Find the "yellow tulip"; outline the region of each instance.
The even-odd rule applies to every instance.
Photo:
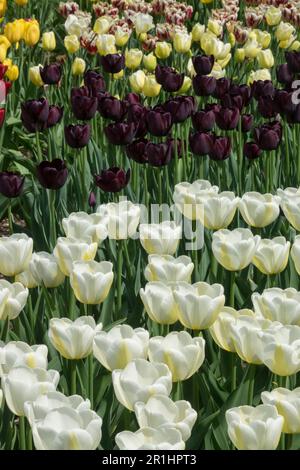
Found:
[[[257,41],[253,39],[250,39],[245,43],[244,48],[245,57],[252,59],[256,58],[259,53],[261,49]]]
[[[236,43],[236,39],[234,33],[230,33],[229,36],[229,42],[232,48],[233,47],[234,47]]]
[[[192,39],[192,35],[185,33],[176,33],[174,36],[173,42],[174,48],[178,53],[186,53],[190,51]]]
[[[13,59],[7,58],[3,61],[3,65],[4,65],[9,68],[10,67],[13,65],[12,60]]]
[[[282,13],[280,9],[273,6],[270,6],[267,10],[265,14],[265,18],[268,25],[270,26],[274,26],[278,24],[281,21]]]
[[[209,4],[213,2],[213,0],[201,0],[199,1],[203,4]]]
[[[257,57],[258,64],[260,68],[268,68],[266,69],[273,67],[274,63],[274,58],[271,50],[269,49],[264,50],[260,51]]]
[[[208,21],[208,25],[207,26],[209,31],[210,31],[218,37],[219,36],[221,36],[223,29],[222,25],[219,21],[215,20],[214,20],[210,18]]]
[[[76,35],[69,35],[64,37],[64,45],[68,53],[72,54],[78,51],[80,47],[80,43],[79,40]]]
[[[43,81],[40,74],[40,70],[42,66],[40,63],[39,65],[31,67],[30,66],[29,73],[29,78],[30,80],[35,86],[40,87],[44,85]]]
[[[114,37],[115,35],[115,42],[118,47],[122,47],[126,45],[130,37],[130,33],[128,31],[124,31],[120,26],[115,32]]]
[[[47,51],[53,51],[56,47],[56,41],[55,34],[52,30],[51,32],[47,32],[43,33],[42,38],[42,48]]]
[[[199,23],[197,23],[193,26],[192,31],[192,41],[195,42],[199,42],[201,39],[201,37],[205,31],[205,26]]]
[[[284,49],[288,49],[292,44],[295,40],[297,38],[293,35],[291,35],[289,39],[280,41],[278,45],[280,47],[278,48]]]
[[[225,69],[228,64],[230,61],[232,56],[230,52],[224,59],[218,59],[217,62],[221,67],[223,69]]]
[[[27,5],[28,1],[29,0],[15,0],[15,3],[19,6],[23,6]]]
[[[139,70],[135,72],[129,77],[129,82],[132,90],[137,93],[141,93],[143,90],[144,84],[145,86],[146,77],[145,73],[141,70]]]
[[[191,87],[192,81],[190,77],[185,76],[184,79],[183,83],[181,87],[176,94],[181,95],[187,93],[188,91]]]
[[[0,62],[4,63],[3,62],[5,61],[7,53],[7,48],[2,44],[0,44]]]
[[[299,51],[300,47],[300,43],[297,39],[296,42],[295,40],[289,48],[289,50],[295,51]]]
[[[154,71],[157,65],[157,60],[154,54],[151,52],[150,54],[146,55],[144,55],[143,60],[143,64],[146,69],[150,72]]]
[[[161,85],[157,83],[157,82],[154,75],[147,75],[145,81],[144,86],[142,91],[145,96],[148,97],[155,97],[159,94],[161,89]]]
[[[161,59],[165,59],[168,58],[171,53],[172,49],[172,48],[171,44],[163,41],[161,42],[157,42],[155,48],[154,52],[157,58]]]
[[[113,79],[117,80],[123,78],[124,74],[124,70],[121,70],[120,72],[113,74]]]
[[[15,43],[19,42],[22,38],[24,31],[24,24],[17,20],[13,21],[15,22],[10,22],[5,25],[4,30],[4,34],[10,43]]]
[[[3,17],[6,11],[7,7],[7,0],[0,0],[0,17]]]
[[[234,55],[234,59],[236,63],[240,63],[244,62],[245,58],[245,50],[242,48],[238,49],[237,48]]]
[[[251,72],[248,79],[248,83],[250,86],[253,82],[261,80],[262,81],[267,81],[271,80],[271,75],[268,69],[259,69],[259,70]]]
[[[5,74],[10,81],[16,81],[18,79],[19,75],[19,69],[17,65],[11,65],[13,66],[9,67]]]
[[[76,76],[83,75],[85,71],[86,67],[86,62],[81,58],[76,57],[72,65],[72,74]]]
[[[288,41],[295,31],[295,29],[291,24],[283,22],[280,22],[280,23],[276,29],[275,35],[278,41]]]
[[[30,21],[25,28],[24,35],[24,40],[26,44],[27,45],[31,47],[35,46],[39,41],[40,37],[40,30],[38,22],[34,20],[35,21]]]
[[[104,34],[108,32],[110,28],[111,24],[111,22],[109,18],[104,16],[97,18],[97,19],[94,25],[93,30],[96,34]]]
[[[136,48],[134,49],[130,49],[125,51],[125,66],[130,69],[133,70],[139,67],[141,63],[143,56],[143,52]]]
[[[264,49],[268,48],[271,42],[271,36],[269,32],[259,30],[255,30],[256,38],[257,41],[260,46]]]

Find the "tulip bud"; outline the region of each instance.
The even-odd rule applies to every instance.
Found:
[[[141,63],[143,57],[143,53],[141,50],[137,49],[127,49],[125,52],[125,66],[130,69],[133,70],[139,67]]]
[[[46,51],[50,52],[54,50],[56,47],[56,41],[55,34],[52,30],[51,32],[47,32],[43,33],[42,38],[42,48]]]
[[[17,65],[11,65],[13,66],[9,67],[6,73],[7,78],[11,81],[16,81],[18,79],[19,75],[19,69]]]
[[[168,58],[171,53],[172,49],[172,45],[170,43],[164,42],[157,42],[155,48],[154,52],[157,58],[161,59],[165,59]]]
[[[45,84],[51,85],[58,84],[61,78],[62,72],[61,65],[57,63],[52,63],[54,64],[47,65],[42,68],[41,67],[40,74],[42,79]]]
[[[144,96],[149,97],[155,97],[159,95],[161,89],[161,85],[157,83],[157,82],[154,75],[147,75],[145,79],[145,81],[142,92],[143,92]]]
[[[130,178],[130,170],[126,171],[117,167],[114,167],[107,170],[102,170],[101,174],[94,177],[95,183],[99,188],[106,192],[112,192],[114,193],[119,192],[127,186],[129,182]]]
[[[86,67],[86,63],[83,59],[76,57],[72,65],[72,74],[76,76],[79,76],[84,74]]]
[[[59,159],[56,159],[52,161],[44,161],[39,164],[37,168],[37,176],[39,181],[42,186],[48,189],[57,190],[64,186],[68,176],[68,170],[64,161]]]
[[[269,49],[261,51],[260,51],[257,56],[258,64],[260,68],[272,68],[274,64],[274,58],[271,50]]]
[[[157,60],[152,51],[150,54],[146,55],[143,56],[143,64],[147,71],[152,72],[156,69],[157,64]]]
[[[190,49],[191,47],[192,37],[190,34],[184,33],[175,33],[173,40],[173,45],[175,50],[179,53],[187,53]]]
[[[90,124],[85,124],[81,125],[77,124],[79,125],[70,125],[65,127],[65,135],[66,141],[69,146],[73,148],[81,148],[85,147],[88,143],[90,139],[91,133],[91,129],[89,125]]]
[[[27,45],[31,47],[35,46],[39,41],[40,37],[40,30],[38,22],[35,20],[29,22],[27,26],[25,26],[24,36],[23,37],[26,44]]]
[[[80,43],[79,40],[76,35],[68,35],[70,36],[65,36],[64,41],[64,45],[68,53],[73,54],[78,51],[80,47]]]
[[[0,193],[8,198],[13,198],[17,197],[21,194],[24,184],[24,180],[26,179],[17,173],[11,172],[6,171],[8,172],[0,172]]]
[[[33,66],[29,68],[29,78],[30,80],[35,86],[40,87],[44,85],[44,83],[41,77],[40,71],[42,67],[41,65],[36,65],[38,66]]]
[[[109,73],[116,74],[123,70],[125,66],[125,57],[121,54],[111,53],[113,54],[107,54],[102,57],[101,58],[101,63],[103,68],[105,72]]]
[[[146,79],[146,75],[145,74],[142,70],[138,70],[129,76],[129,82],[132,90],[136,93],[141,93],[145,84]]]
[[[216,36],[221,36],[223,31],[222,23],[218,21],[211,18],[209,18],[207,27],[209,31],[210,31]]]
[[[234,58],[235,62],[240,63],[244,62],[246,56],[245,54],[245,50],[241,48],[235,50]]]

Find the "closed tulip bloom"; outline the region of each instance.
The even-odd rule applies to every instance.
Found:
[[[148,282],[144,289],[140,289],[140,296],[143,303],[145,309],[151,320],[159,324],[174,324],[178,319],[178,309],[173,295],[173,291],[171,286],[159,281],[154,282]]]
[[[136,127],[135,123],[129,123],[122,122],[118,123],[114,123],[110,124],[104,128],[104,132],[109,142],[114,145],[126,145],[131,143],[135,136],[136,131]]]
[[[40,73],[42,79],[45,84],[51,85],[58,84],[61,78],[62,72],[61,65],[57,63],[52,63],[54,64],[45,65],[45,66],[41,68]]]
[[[75,76],[79,76],[84,74],[86,67],[86,63],[82,58],[76,57],[72,65],[72,74]]]
[[[149,342],[149,358],[152,363],[161,362],[166,364],[172,373],[172,378],[173,382],[176,382],[185,380],[192,376],[199,369],[203,362],[205,357],[205,340],[200,337],[192,338],[185,330],[180,332],[173,332],[164,337],[159,337],[161,336],[151,338]]]
[[[93,353],[97,360],[107,369],[111,371],[117,369],[124,369],[128,363],[135,359],[147,359],[149,336],[149,332],[142,328],[133,329],[131,326],[123,324],[112,328],[109,332],[101,331],[97,332],[94,338]]]
[[[34,253],[29,264],[29,268],[33,276],[36,280],[39,285],[43,285],[47,288],[54,288],[60,286],[64,281],[65,277],[59,267],[56,259],[54,255],[44,252],[37,252],[39,253]]]
[[[118,54],[114,53],[112,54],[107,54],[102,57],[101,58],[101,64],[105,72],[109,73],[114,74],[121,72],[121,70],[123,70],[125,66],[125,58],[123,54]]]
[[[209,154],[210,159],[218,161],[222,161],[228,158],[229,158],[231,151],[231,141],[230,137],[219,137],[215,136],[214,135],[213,140]]]
[[[146,146],[149,140],[142,138],[140,139],[134,140],[132,143],[126,146],[126,151],[127,157],[131,159],[140,164],[148,163],[147,162],[147,156],[145,152]]]
[[[156,75],[146,75],[145,82],[142,91],[143,95],[147,97],[154,97],[158,96],[161,90],[161,85],[157,83],[155,76]]]
[[[117,167],[114,167],[109,169],[102,171],[100,175],[95,175],[94,178],[95,184],[101,189],[106,192],[112,192],[114,193],[119,192],[127,186],[129,182],[130,178],[130,170],[126,171]]]
[[[269,6],[265,14],[266,21],[269,26],[273,26],[277,25],[280,21],[281,19],[282,13],[280,9],[275,7],[276,6]]]
[[[300,327],[295,325],[283,326],[280,324],[275,328],[272,323],[269,328],[259,333],[261,345],[262,345],[261,350],[259,353],[260,359],[266,366],[271,371],[275,374],[282,376],[288,376],[299,372],[300,368]]]
[[[101,74],[93,70],[87,70],[84,75],[84,82],[85,86],[89,89],[92,96],[96,96],[100,92],[104,92],[106,88],[105,80]]]
[[[213,128],[215,124],[215,114],[213,110],[208,110],[204,109],[206,110],[199,111],[193,114],[192,115],[192,119],[193,127],[198,131],[203,132],[207,132],[213,129]]]
[[[195,133],[189,135],[189,142],[192,153],[196,155],[203,156],[208,155],[211,151],[213,144],[214,140],[212,135],[208,133],[202,132],[195,132]]]
[[[73,321],[67,318],[53,318],[50,320],[48,334],[51,343],[54,347],[61,355],[63,357],[70,360],[76,360],[84,358],[92,353],[93,341],[96,332],[102,329],[102,324],[96,325],[95,320],[90,316],[82,316]]]
[[[143,33],[146,33],[154,27],[153,18],[151,15],[138,12],[134,17],[134,26],[136,33],[138,36]]]
[[[21,119],[24,126],[29,132],[34,132],[42,130],[46,127],[46,123],[48,119],[49,113],[49,102],[44,98],[37,100],[29,100],[21,104]]]
[[[254,407],[245,405],[227,410],[225,415],[228,429],[228,434],[235,447],[239,450],[276,450],[279,443],[284,421],[282,416],[279,415],[275,406],[269,405],[261,405]]]
[[[4,172],[0,172],[0,193],[6,197],[9,198],[14,198],[19,197],[21,193],[24,185],[24,182],[25,178],[19,174],[12,172],[6,171]]]
[[[140,221],[141,210],[139,206],[129,201],[125,200],[118,203],[109,203],[98,207],[97,212],[108,221],[107,224],[108,235],[110,239],[118,240],[132,238],[135,234]]]
[[[41,65],[37,65],[29,68],[29,78],[30,80],[35,86],[40,87],[44,85],[44,83],[41,77],[40,72],[42,66]]]
[[[149,282],[153,281],[170,282],[191,282],[191,275],[193,271],[194,267],[190,257],[186,256],[180,256],[176,258],[170,255],[148,255],[148,264],[145,269],[145,277]]]
[[[161,84],[164,90],[170,92],[174,92],[178,91],[181,87],[183,83],[184,78],[184,74],[180,74],[174,69],[170,67],[158,65],[155,70],[155,76],[158,83]]]
[[[125,52],[125,66],[130,69],[132,70],[137,69],[140,65],[143,57],[143,53],[141,50],[137,49],[127,49]]]
[[[195,70],[198,75],[208,75],[211,73],[214,63],[214,56],[210,55],[210,56],[203,55],[199,55],[192,58],[193,65]]]
[[[284,388],[280,387],[274,389],[270,392],[266,391],[261,393],[261,398],[262,402],[266,405],[271,405],[276,407],[278,412],[284,419],[283,429],[283,433],[290,434],[298,434],[300,431],[300,387],[293,389],[295,390],[291,390]]]
[[[223,130],[231,130],[235,129],[238,125],[240,117],[240,113],[238,108],[221,108],[216,114],[216,122],[218,127]]]
[[[38,282],[36,280],[33,276],[29,268],[27,270],[15,276],[15,282],[21,283],[23,286],[29,289],[30,289],[34,288],[38,286]]]
[[[117,26],[114,33],[116,46],[120,47],[124,47],[130,39],[131,31],[130,31],[126,29],[125,30],[121,27]]]
[[[277,121],[272,122],[274,123],[269,124],[265,124],[259,127],[254,129],[254,138],[256,142],[262,150],[267,150],[269,151],[277,149],[281,141],[282,135],[282,125]]]
[[[300,235],[296,236],[293,244],[291,250],[291,256],[295,266],[297,273],[300,274]]]
[[[125,451],[130,450],[152,450],[150,451],[159,450],[185,450],[185,444],[183,440],[180,431],[175,428],[158,428],[144,427],[135,432],[127,431],[123,431],[117,434],[115,439],[119,450]]]
[[[300,231],[300,214],[299,210],[300,206],[300,194],[296,193],[294,193],[296,194],[291,196],[289,195],[285,195],[282,191],[282,193],[277,192],[282,195],[280,205],[285,217],[292,226],[298,231]],[[297,236],[295,241],[297,242]]]
[[[33,244],[33,240],[25,234],[14,234],[8,237],[0,237],[0,273],[5,276],[12,277],[26,270],[29,264],[32,254]]]
[[[167,141],[162,143],[157,143],[148,142],[145,147],[145,155],[148,163],[152,166],[157,167],[161,167],[169,164],[172,158],[173,154],[173,147],[172,143]]]
[[[73,35],[69,35],[65,36],[64,41],[64,45],[68,53],[73,54],[79,50],[80,48],[80,43],[78,38],[76,35],[72,34]]]
[[[92,305],[100,304],[105,300],[109,293],[113,280],[114,275],[112,269],[113,265],[109,262],[103,261],[99,263],[94,261],[77,261],[79,262],[74,262],[70,276],[70,282],[76,298],[82,303]]]
[[[199,218],[201,222],[207,229],[212,230],[217,230],[228,227],[232,221],[235,215],[238,204],[239,198],[235,197],[234,193],[230,192],[223,192],[219,193],[209,192],[200,197],[199,195],[197,202],[203,206],[203,210],[199,212]]]
[[[269,49],[265,49],[267,50],[263,50],[258,53],[257,58],[258,64],[261,69],[266,68],[268,69],[273,67],[274,65],[274,57],[271,50]]]
[[[98,101],[98,110],[101,115],[105,118],[111,119],[115,121],[121,121],[125,116],[127,112],[128,107],[126,102],[118,99],[112,96],[104,97]]]
[[[231,231],[226,229],[217,231],[213,235],[212,247],[213,253],[219,263],[226,269],[230,271],[238,271],[248,266],[251,262],[255,253],[260,238],[257,234],[255,237],[249,229],[238,228]]]
[[[265,290],[260,294],[256,292],[252,294],[252,301],[255,313],[257,316],[268,319],[272,321],[277,321],[283,324],[290,325],[296,325],[300,326],[300,293],[293,288],[282,289],[280,288],[270,288]]]
[[[49,106],[49,113],[46,125],[47,130],[48,129],[54,126],[60,122],[63,116],[64,109],[65,108],[54,105],[50,105],[52,106]]]
[[[25,306],[28,298],[29,292],[27,288],[25,288],[20,282],[11,283],[1,278],[0,283],[0,320],[12,320],[18,317],[21,312]]]
[[[89,237],[84,238],[79,240],[72,237],[59,237],[55,248],[53,252],[58,262],[58,264],[61,270],[66,276],[70,276],[73,269],[73,263],[76,261],[90,261],[94,259],[96,254],[98,245]]]
[[[255,192],[250,192],[248,193],[244,193],[242,197],[239,202],[239,210],[243,218],[247,224],[253,227],[261,228],[265,227],[275,221],[279,215],[279,206],[280,198],[271,194],[263,194]]]
[[[127,364],[127,366],[123,369],[117,369],[112,372],[112,380],[115,394],[118,400],[123,406],[133,412],[136,403],[141,402],[146,403],[151,396],[158,395],[169,395],[172,388],[172,376],[168,367],[162,363],[149,362],[144,359],[136,359]]]
[[[245,157],[250,160],[253,160],[257,158],[261,155],[262,151],[258,145],[254,142],[248,142],[244,144],[243,152]]]
[[[156,69],[157,65],[157,59],[155,55],[154,55],[152,51],[150,54],[146,55],[143,56],[143,65],[146,69],[147,71],[152,72]]]
[[[176,283],[173,289],[174,298],[178,308],[179,321],[187,328],[194,330],[201,330],[209,328],[215,321],[218,315],[222,310],[225,303],[224,288],[219,284],[210,285],[204,282],[199,282],[192,285],[183,282],[181,283]]]
[[[163,104],[163,109],[170,113],[172,117],[172,123],[179,123],[183,122],[191,116],[195,108],[195,101],[193,97],[189,96],[184,97],[180,96],[178,97],[172,98],[167,101]]]
[[[51,391],[55,391],[59,381],[59,373],[54,370],[50,370],[46,371],[45,369],[37,368],[30,368],[26,366],[19,366],[11,369],[7,374],[2,377],[1,384],[7,405],[11,411],[13,413],[18,416],[25,416],[24,406],[27,401],[33,401],[42,394],[45,394]]]
[[[47,32],[43,33],[42,38],[42,48],[46,51],[50,52],[54,50],[56,47],[56,41],[55,34],[52,30],[51,32]]]
[[[75,125],[70,125],[65,127],[65,138],[68,145],[73,148],[81,148],[85,147],[88,143],[90,139],[91,133],[91,129],[89,125],[90,124],[84,124],[80,125],[79,124]]]
[[[21,341],[11,341],[5,345],[4,343],[0,341],[0,377],[9,373],[9,371],[13,368],[21,366],[26,366],[33,369],[36,368],[47,369],[48,362],[47,359],[48,349],[46,345],[38,345],[30,346],[26,343]]]
[[[277,274],[283,271],[286,267],[288,262],[290,247],[290,242],[286,241],[285,237],[276,237],[273,239],[264,239],[260,240],[255,253],[252,261],[255,266],[264,274],[270,275]]]
[[[62,219],[62,224],[66,237],[71,237],[76,239],[80,239],[83,237],[91,237],[93,242],[100,243],[107,238],[107,219],[99,214],[88,214],[84,212],[73,212],[66,218]]]
[[[199,197],[204,196],[208,193],[216,194],[220,189],[216,186],[212,186],[210,182],[205,180],[197,180],[192,183],[186,182],[178,183],[175,187],[173,195],[173,199],[176,206],[179,211],[187,218],[191,220],[195,220],[200,218],[201,212],[203,208],[202,204],[198,202]]]
[[[140,236],[140,241],[143,247],[148,254],[157,254],[172,255],[176,252],[180,240],[182,235],[182,228],[174,222],[165,221],[159,224],[141,224],[139,228]]]
[[[42,186],[48,189],[57,190],[64,186],[68,176],[68,170],[64,161],[59,159],[55,159],[52,161],[44,161],[39,164],[37,168],[37,176],[39,181]]]
[[[172,46],[171,44],[164,41],[158,41],[157,43],[156,41],[155,50],[154,50],[156,57],[158,57],[160,59],[164,59],[168,58],[172,51]]]
[[[177,32],[179,33],[175,33],[173,40],[173,45],[176,52],[181,53],[186,53],[190,50],[191,46],[192,38],[191,34],[189,34],[182,32]]]
[[[193,79],[193,85],[194,91],[197,96],[209,96],[214,94],[216,87],[216,78],[215,78],[211,76],[201,75],[196,75]]]
[[[98,101],[96,97],[82,96],[78,95],[76,96],[72,96],[71,101],[72,111],[76,118],[76,119],[83,120],[88,120],[92,119],[95,115],[98,107]]]
[[[197,419],[197,414],[188,401],[181,400],[176,402],[174,402],[168,397],[164,395],[155,395],[157,396],[150,397],[147,403],[137,402],[134,408],[135,414],[140,428],[150,427],[156,429],[169,429],[176,428],[181,434],[184,442],[190,438],[192,429]]]
[[[105,57],[109,55],[115,55],[117,52],[114,35],[110,34],[102,34],[97,36],[96,42],[96,46],[99,54],[103,57]],[[113,73],[119,73],[117,72],[110,72]],[[103,64],[102,62],[103,67],[105,68]]]
[[[26,45],[32,47],[36,45],[39,41],[40,37],[40,28],[38,22],[35,20],[30,20],[26,27],[25,28],[23,38],[25,42]]]
[[[138,70],[129,76],[129,82],[132,90],[137,93],[141,93],[143,89],[145,83],[146,77],[145,73],[141,70]]]
[[[285,52],[285,54],[289,70],[294,73],[299,73],[300,71],[300,53],[296,51]]]
[[[155,136],[164,136],[168,134],[171,128],[172,124],[172,117],[170,113],[162,110],[158,110],[154,109],[155,110],[149,110],[146,116],[146,122],[149,133]]]

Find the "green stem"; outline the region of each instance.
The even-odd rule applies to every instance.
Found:
[[[121,313],[122,303],[122,276],[123,260],[122,249],[123,245],[121,240],[119,240],[117,246],[117,313],[118,317]]]
[[[20,416],[19,419],[19,442],[20,450],[26,450],[26,442],[25,423],[25,418],[24,416]]]
[[[234,308],[235,306],[235,278],[236,274],[235,271],[231,271],[230,274],[230,286],[229,299],[229,303],[230,307]]]
[[[76,366],[76,360],[71,360],[69,361],[70,365],[70,369],[71,383],[71,392],[70,394],[72,395],[76,394],[77,387]]]
[[[231,355],[231,392],[233,392],[236,388],[237,370],[236,357],[235,353],[230,353]]]
[[[94,389],[93,370],[93,354],[90,354],[88,358],[87,357],[88,364],[88,368],[89,386],[89,397],[91,405],[92,410],[93,409],[94,393]]]
[[[8,219],[10,234],[12,235],[14,231],[13,228],[14,219],[13,216],[12,211],[12,207],[11,202],[9,202],[8,209]]]
[[[251,406],[253,405],[254,391],[255,376],[256,366],[255,364],[249,364],[249,379],[248,398],[248,405]]]
[[[55,205],[56,197],[56,192],[53,190],[48,190],[49,209],[50,219],[50,239],[51,249],[55,249],[54,248],[56,244],[57,235],[56,230],[56,209]]]
[[[37,130],[36,135],[36,142],[37,152],[38,162],[42,162],[43,160],[42,151],[41,147],[40,140],[39,132]]]

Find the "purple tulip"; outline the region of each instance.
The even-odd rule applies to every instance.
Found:
[[[85,147],[88,143],[90,139],[91,133],[91,129],[89,124],[79,124],[75,125],[70,125],[65,127],[65,135],[66,141],[69,146],[73,148],[81,148]]]
[[[49,113],[47,123],[47,128],[50,128],[54,126],[60,122],[62,118],[64,109],[65,108],[61,107],[55,105],[51,105],[49,108]]]
[[[172,155],[172,145],[165,142],[163,143],[157,143],[157,144],[149,142],[146,146],[145,151],[145,155],[150,166],[159,167],[167,165],[171,161]]]
[[[106,90],[106,84],[104,79],[102,75],[99,73],[93,70],[88,70],[84,75],[84,83],[86,87],[90,90],[90,94],[97,97],[98,92],[102,92]]]
[[[277,66],[276,70],[276,74],[278,82],[283,84],[285,85],[289,85],[293,82],[294,78],[294,74],[290,69],[287,63]]]
[[[197,75],[209,75],[211,72],[214,65],[215,60],[213,55],[208,56],[204,55],[199,55],[192,58],[193,65]]]
[[[214,77],[202,75],[196,75],[193,79],[193,87],[196,95],[199,96],[208,96],[212,95],[215,91],[216,87],[216,80]]]
[[[138,103],[136,103],[128,106],[127,115],[127,122],[135,123],[136,127],[135,138],[140,138],[144,137],[147,133],[146,115],[148,111],[149,110],[142,105]]]
[[[254,129],[254,137],[255,141],[259,147],[263,150],[271,151],[277,149],[281,141],[282,135],[282,126],[277,120],[268,124],[264,124],[261,126]]]
[[[254,120],[253,115],[249,114],[245,114],[241,116],[242,130],[242,132],[246,133],[250,131],[251,130],[253,126],[253,122]]]
[[[146,123],[149,133],[155,136],[166,136],[169,132],[171,128],[172,124],[172,117],[170,113],[163,110],[156,109],[147,111],[146,118]]]
[[[247,159],[252,160],[253,160],[259,157],[262,152],[262,151],[258,145],[254,142],[246,142],[244,146],[244,155]]]
[[[296,51],[286,51],[285,54],[286,60],[289,68],[291,72],[296,74],[300,73],[300,53]]]
[[[53,63],[40,68],[40,74],[42,79],[45,84],[52,85],[58,84],[61,78],[62,73],[62,69],[60,64],[56,63]]]
[[[235,129],[238,125],[240,116],[240,112],[238,108],[234,107],[235,108],[221,108],[217,114],[216,112],[216,123],[219,128],[223,130],[231,130]]]
[[[9,198],[14,198],[18,197],[21,193],[24,185],[24,182],[25,178],[19,174],[14,172],[6,171],[2,172],[0,172],[0,193],[6,197]]]
[[[116,145],[126,145],[132,142],[135,136],[136,131],[136,127],[135,123],[119,122],[121,123],[112,123],[105,127],[104,131],[107,138],[110,143]]]
[[[180,74],[174,69],[170,67],[166,66],[162,66],[158,65],[155,70],[155,76],[158,83],[161,84],[163,89],[168,92],[177,92],[181,87],[183,83],[184,79],[184,74]]]
[[[215,114],[213,110],[208,110],[204,109],[197,112],[192,115],[192,121],[194,129],[201,132],[207,132],[213,129],[213,128],[215,124]]]
[[[101,99],[98,104],[98,110],[102,117],[114,120],[115,121],[119,121],[123,120],[127,112],[127,103],[112,96],[108,96]]]
[[[95,97],[75,95],[71,99],[71,105],[73,113],[77,119],[82,120],[91,120],[95,116],[98,106],[98,99]]]
[[[193,154],[197,155],[202,156],[208,155],[211,151],[214,139],[212,134],[201,132],[195,132],[195,133],[189,135],[189,141],[190,147],[193,153]]]
[[[21,104],[21,116],[22,122],[25,128],[30,132],[34,132],[42,130],[47,127],[47,122],[49,115],[49,102],[44,98],[36,100],[29,100]]]
[[[123,54],[108,54],[106,55],[101,57],[101,64],[105,72],[108,73],[114,74],[118,73],[125,68],[125,58]]]
[[[180,96],[172,98],[165,102],[162,106],[165,111],[170,113],[172,118],[172,123],[180,123],[184,121],[191,116],[191,114],[195,108],[195,101],[193,97]]]
[[[97,186],[105,192],[112,192],[114,193],[119,192],[127,186],[129,182],[130,178],[130,170],[126,171],[117,167],[113,167],[106,170],[103,170],[100,175],[95,175],[94,179]]]
[[[134,140],[134,141],[126,146],[126,153],[128,157],[138,163],[143,164],[147,163],[147,157],[145,152],[146,146],[147,145],[149,141],[146,139],[142,138],[140,139]]]
[[[226,159],[229,158],[231,151],[231,141],[229,137],[214,137],[214,140],[211,149],[209,153],[209,156],[212,160],[221,161]]]
[[[52,161],[44,161],[39,164],[37,168],[37,177],[40,183],[43,187],[48,189],[57,190],[61,188],[65,183],[67,179],[68,175],[68,170],[64,161],[60,159],[56,159]]]

